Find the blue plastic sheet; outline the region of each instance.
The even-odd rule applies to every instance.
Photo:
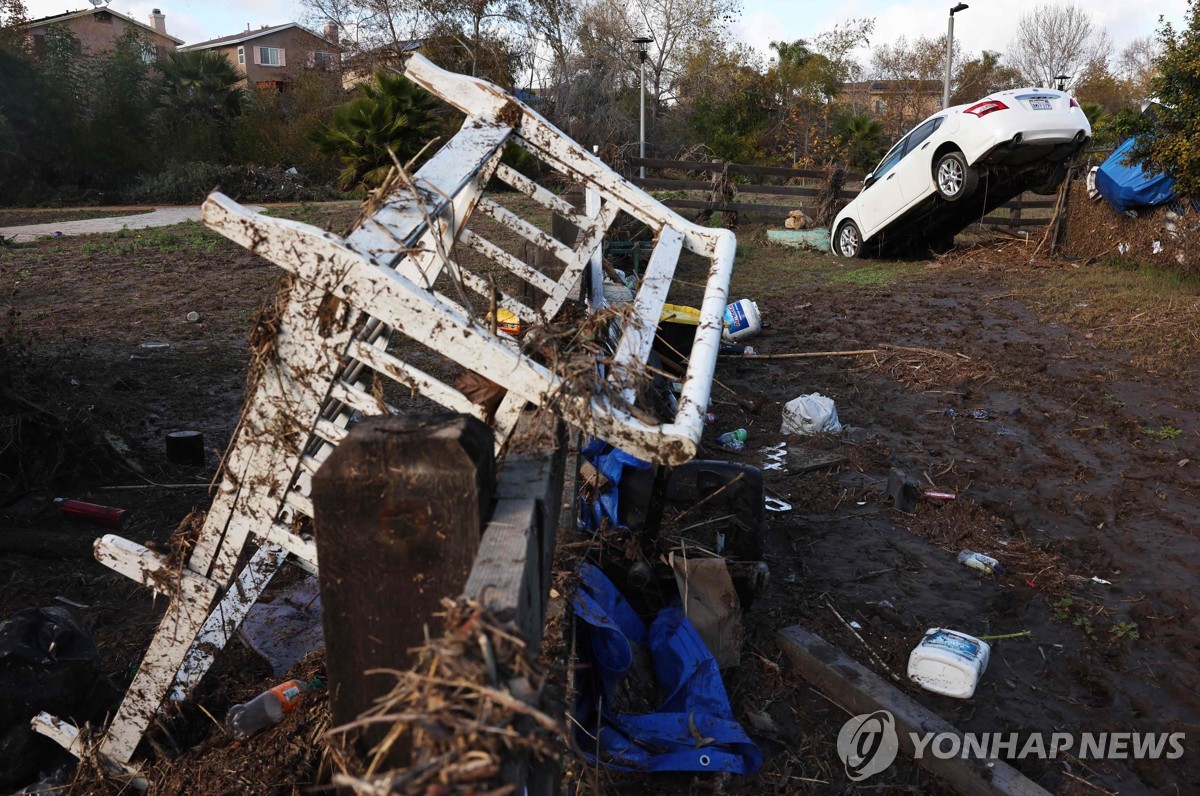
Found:
[[[606,518],[610,528],[621,527],[618,514],[618,486],[626,469],[646,469],[653,466],[650,462],[646,462],[620,450],[601,440],[593,439],[581,449],[581,454],[606,478],[612,483],[613,487],[602,494],[595,500],[590,502],[581,498],[580,525],[584,530],[598,531]]]
[[[1137,139],[1131,138],[1118,147],[1098,169],[1096,176],[1096,187],[1105,200],[1119,212],[1139,207],[1160,205],[1174,197],[1174,180],[1165,174],[1148,174],[1138,165],[1126,165],[1125,160]]]
[[[580,746],[594,763],[597,746],[601,764],[622,770],[754,773],[761,766],[762,754],[733,716],[716,661],[679,607],[664,608],[647,628],[632,606],[599,569],[585,562],[580,567],[580,584],[573,607],[585,630],[584,654],[588,656],[590,679],[582,676],[577,718],[588,731],[579,733]],[[666,695],[656,712],[640,715],[623,714],[595,707],[611,705],[617,684],[630,673],[636,646],[649,650],[659,691]]]

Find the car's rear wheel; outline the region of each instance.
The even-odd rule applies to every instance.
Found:
[[[978,172],[975,168],[968,165],[963,154],[957,151],[950,151],[940,157],[934,170],[935,181],[939,195],[944,199],[951,202],[957,201],[973,193],[978,183]]]
[[[835,248],[837,253],[843,257],[850,258],[856,258],[861,257],[864,249],[861,233],[856,223],[850,219],[840,224],[835,237]]]

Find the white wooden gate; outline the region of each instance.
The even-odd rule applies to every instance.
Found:
[[[368,416],[393,411],[370,387],[377,378],[394,380],[445,408],[482,417],[484,410],[447,382],[443,366],[458,363],[508,390],[495,418],[497,445],[503,445],[523,407],[530,402],[559,414],[566,422],[650,461],[677,465],[695,456],[711,387],[736,244],[732,233],[689,223],[619,176],[532,110],[487,82],[443,71],[418,54],[407,64],[407,76],[467,115],[462,127],[422,168],[394,191],[353,234],[344,239],[312,226],[253,213],[216,192],[202,206],[206,225],[280,266],[294,277],[278,322],[278,332],[235,435],[216,496],[185,566],[130,541],[109,534],[96,542],[97,560],[163,594],[170,602],[135,677],[101,743],[100,752],[115,767],[124,769],[166,695],[186,699],[285,559],[315,572],[317,563],[312,531],[311,476],[343,437],[355,411]],[[468,296],[473,291],[535,326],[549,323],[576,289],[620,211],[653,228],[657,243],[619,337],[608,373],[615,385],[565,389],[564,376],[526,354],[515,340],[493,331]],[[698,327],[675,418],[655,425],[626,402],[633,397],[626,379],[645,364],[679,256],[686,249],[710,261]],[[484,192],[493,178],[567,218],[581,230],[574,245],[561,243]],[[505,146],[514,144],[589,192],[588,212],[582,213],[550,191],[499,162]],[[476,213],[490,218],[558,259],[558,276],[543,273],[466,226]],[[512,274],[544,297],[538,301],[523,300],[450,256],[454,246],[475,251],[494,273]],[[43,712],[34,727],[79,754],[75,730]]]

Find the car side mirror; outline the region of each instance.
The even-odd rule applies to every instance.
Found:
[[[863,190],[865,190],[871,186],[875,182],[873,173],[869,173],[864,177],[863,184]]]

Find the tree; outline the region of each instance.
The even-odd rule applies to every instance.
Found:
[[[170,141],[173,150],[184,160],[213,160],[228,161],[233,155],[231,120],[240,115],[245,94],[241,84],[244,78],[223,54],[208,50],[172,51],[156,62],[158,76],[155,101],[159,111],[158,121],[161,133]]]
[[[697,42],[688,58],[680,82],[680,99],[672,115],[678,125],[684,128],[677,133],[681,145],[699,139],[714,156],[733,162],[750,163],[760,159],[764,135],[772,123],[772,94],[768,77],[762,74],[757,56],[746,44],[727,48],[718,41]]]
[[[357,97],[334,111],[331,122],[311,133],[310,139],[320,150],[337,158],[344,165],[338,180],[344,189],[378,187],[394,164],[393,155],[403,163],[415,157],[428,142],[438,134],[441,126],[434,112],[438,106],[433,97],[403,75],[381,71],[375,74],[374,83],[360,84]]]
[[[848,112],[838,116],[834,123],[833,130],[848,163],[855,168],[869,170],[875,165],[887,150],[887,141],[884,137],[883,125],[866,115]]]
[[[1004,63],[1000,53],[984,49],[978,57],[969,58],[961,62],[954,74],[952,82],[951,105],[965,104],[999,91],[1021,87],[1022,81],[1020,73],[1014,68]]]
[[[1150,83],[1156,71],[1158,59],[1162,56],[1163,49],[1160,42],[1150,35],[1133,40],[1123,49],[1118,62],[1118,73],[1128,83],[1134,101],[1142,100],[1150,96]]]
[[[1009,59],[1026,83],[1035,86],[1050,88],[1056,86],[1055,78],[1060,75],[1069,76],[1068,85],[1072,85],[1081,78],[1086,65],[1098,57],[1104,57],[1111,48],[1111,43],[1106,32],[1094,24],[1090,13],[1075,5],[1040,5],[1021,16],[1016,37],[1010,46]]]
[[[1200,196],[1200,129],[1195,121],[1200,118],[1200,32],[1200,0],[1188,0],[1185,29],[1178,31],[1168,22],[1163,22],[1157,34],[1163,53],[1157,64],[1157,72],[1150,81],[1150,88],[1161,104],[1153,114],[1140,114],[1127,110],[1122,113],[1116,125],[1119,132],[1138,137],[1130,153],[1130,160],[1153,173],[1167,173],[1175,179],[1176,190],[1184,196]]]
[[[902,36],[890,43],[881,43],[872,50],[871,75],[874,80],[887,81],[886,109],[879,115],[886,131],[893,139],[905,133],[918,122],[940,109],[946,47],[945,35],[939,38],[921,37],[911,42]]]

